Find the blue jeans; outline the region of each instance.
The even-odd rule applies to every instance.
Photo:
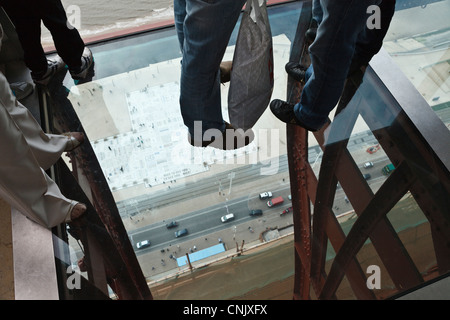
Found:
[[[175,24],[182,53],[180,88],[180,107],[183,120],[191,135],[200,130],[204,132],[209,129],[225,130],[225,124],[222,117],[220,85],[220,64],[232,33],[246,0],[174,0]],[[194,130],[194,123],[202,126]]]
[[[306,83],[303,89],[299,103],[295,105],[294,112],[301,121],[313,129],[320,129],[328,120],[328,115],[336,105],[340,97],[352,63],[358,66],[367,64],[373,56],[378,52],[382,45],[382,41],[388,29],[395,7],[395,1],[389,0],[384,1],[378,0],[313,0],[313,16],[321,11],[314,7],[320,3],[323,15],[318,17],[320,22],[315,41],[309,48],[311,64],[306,73]],[[370,5],[379,5],[381,12],[381,29],[368,29],[365,24],[371,13],[367,14],[367,10]]]
[[[320,0],[313,0],[312,3],[312,18],[319,24],[321,23],[323,16],[323,12],[322,7],[320,3]]]

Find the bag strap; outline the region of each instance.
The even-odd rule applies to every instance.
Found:
[[[250,15],[251,13],[251,9],[254,8],[255,12],[255,18],[262,15],[259,4],[259,0],[247,0],[247,1],[246,5],[245,10],[249,12]]]

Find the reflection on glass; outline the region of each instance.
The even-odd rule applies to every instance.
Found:
[[[255,127],[256,140],[247,147],[234,151],[221,151],[210,148],[193,148],[188,144],[186,131],[179,110],[179,87],[180,55],[174,29],[167,29],[92,46],[96,63],[96,75],[93,81],[76,85],[67,77],[64,83],[68,91],[67,97],[81,121],[99,161],[113,195],[144,274],[149,282],[154,282],[189,270],[189,262],[197,264],[208,263],[229,252],[236,253],[244,244],[248,248],[293,232],[289,174],[286,152],[286,127],[267,111]],[[448,44],[444,40],[449,28],[447,19],[424,19],[422,14],[448,13],[450,1],[434,1],[425,7],[398,8],[384,46],[433,108],[444,116],[448,105]],[[333,135],[327,135],[326,146],[350,137],[346,149],[354,160],[367,187],[367,198],[372,197],[392,173],[392,162],[372,132],[388,129],[400,113],[400,108],[381,92],[383,88],[371,78],[366,78],[360,89],[346,109],[333,119]],[[285,99],[287,78],[284,67],[289,58],[292,41],[299,15],[299,2],[271,8],[275,65],[275,87],[273,98]],[[408,192],[402,200],[388,215],[400,237],[408,237],[408,233],[427,227],[429,222],[417,218],[422,212]],[[333,210],[346,234],[357,218],[350,199],[338,183]],[[323,152],[314,139],[310,137],[308,155],[312,169],[318,175],[321,164]],[[370,265],[382,265],[369,242],[360,253],[363,268]],[[413,28],[403,23],[419,13],[422,18],[415,21],[425,24]],[[380,296],[390,296],[392,284],[387,276]],[[226,100],[228,87],[224,84],[222,91],[224,119],[227,118]],[[419,270],[428,273],[426,265],[433,265],[436,258],[430,257]],[[339,127],[346,128],[349,119],[355,123],[350,134]],[[336,254],[329,244],[327,262],[331,262]],[[233,39],[224,59],[232,59]],[[255,210],[261,210],[262,214],[249,215]]]
[[[428,0],[423,2],[422,6],[407,7],[407,1],[397,1],[397,8],[388,33],[385,39],[384,47],[405,74],[441,119],[449,127],[450,85],[450,66],[449,62],[450,56],[450,22],[448,18],[450,14],[450,0]]]
[[[187,132],[182,120],[179,108],[180,53],[174,29],[166,29],[92,46],[95,62],[95,77],[91,82],[75,84],[68,76],[63,82],[69,93],[67,97],[84,127],[113,195],[145,276],[150,281],[190,269],[184,260],[187,253],[197,265],[224,255],[225,249],[233,253],[245,243],[246,248],[261,243],[260,235],[267,230],[276,229],[267,239],[279,237],[281,233],[292,232],[292,220],[289,177],[286,152],[285,125],[274,118],[268,109],[254,128],[256,139],[249,146],[233,151],[224,151],[211,148],[194,148],[188,143]],[[276,64],[274,98],[286,97],[287,77],[284,67],[289,58],[291,45],[299,17],[300,2],[270,8],[275,60]],[[224,119],[228,119],[227,106],[228,85],[222,85],[222,100]],[[237,27],[224,57],[225,61],[232,60]],[[279,197],[283,198],[283,202],[270,208],[266,202]],[[272,192],[272,198],[259,197],[265,191]],[[249,215],[254,210],[262,210],[262,214]],[[221,219],[232,214],[234,219]]]

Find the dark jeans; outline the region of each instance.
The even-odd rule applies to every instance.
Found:
[[[306,83],[303,89],[299,103],[294,106],[295,115],[311,128],[319,129],[327,122],[329,114],[336,105],[342,93],[345,81],[349,73],[361,66],[367,65],[373,56],[380,50],[395,10],[395,0],[315,0],[314,17],[320,22],[315,40],[309,49],[311,60],[311,64],[306,74]],[[366,23],[369,16],[367,10],[370,5],[379,5],[381,25],[379,29],[368,29]],[[320,10],[316,7],[320,4]]]
[[[196,132],[204,132],[209,129],[217,129],[222,131],[226,128],[222,117],[221,102],[220,72],[219,67],[234,28],[237,22],[245,0],[174,0],[175,23],[181,50],[183,55],[182,60],[180,86],[180,106],[184,122],[192,136]]]
[[[78,69],[81,65],[81,58],[84,48],[84,43],[76,29],[68,25],[66,13],[62,5],[60,0],[0,0],[1,4],[15,26],[20,42],[24,51],[24,60],[28,68],[36,75],[45,73],[47,69],[47,60],[41,42],[41,20],[51,33],[57,53],[63,60],[68,65],[69,69]]]

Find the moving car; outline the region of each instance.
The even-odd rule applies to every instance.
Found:
[[[175,236],[176,238],[184,236],[188,234],[188,230],[186,229],[181,229],[175,232]]]
[[[374,166],[373,162],[367,162],[365,163],[364,163],[363,167],[366,168],[370,168]]]
[[[150,246],[151,244],[149,240],[145,240],[138,242],[136,245],[137,249],[142,249]]]
[[[234,214],[230,213],[231,214],[228,214],[224,216],[221,217],[221,221],[223,222],[227,222],[233,220],[234,218]]]
[[[263,214],[262,210],[257,209],[255,210],[251,210],[249,214],[251,216],[261,216]]]
[[[175,221],[173,221],[167,224],[166,225],[166,226],[168,229],[178,226],[178,223]]]
[[[261,200],[265,199],[270,198],[272,197],[272,193],[270,192],[264,192],[259,195],[259,196]]]

